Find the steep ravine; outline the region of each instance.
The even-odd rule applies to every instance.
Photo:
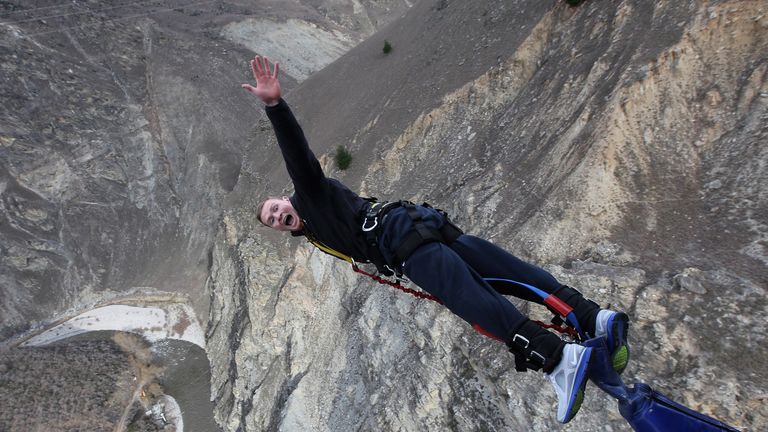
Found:
[[[225,431],[484,430],[629,431],[612,401],[591,386],[581,414],[565,428],[554,421],[555,397],[539,373],[516,374],[510,354],[439,306],[373,283],[301,241],[260,228],[252,213],[263,195],[291,193],[289,182],[261,106],[238,86],[251,78],[246,61],[258,52],[282,62],[282,86],[326,172],[358,191],[385,199],[426,200],[448,211],[460,226],[540,265],[602,303],[626,310],[632,318],[633,359],[625,375],[627,382],[643,381],[684,404],[746,430],[768,430],[765,291],[768,286],[768,6],[761,0],[588,0],[574,9],[561,0],[364,0],[153,2],[104,1],[70,2],[0,0],[0,407],[0,430],[115,430],[122,421],[149,430],[162,426],[161,413],[144,416],[150,402],[168,402],[163,393],[174,395],[188,416],[185,431],[212,430],[212,417]],[[35,336],[48,341],[88,328],[116,330],[113,310],[129,311],[130,334],[92,332],[24,349],[16,345]],[[339,144],[347,146],[355,158],[347,171],[335,169],[332,153]],[[541,308],[518,303],[525,312],[547,320]],[[195,345],[173,339],[194,329]]]
[[[210,299],[205,287],[211,270],[213,242],[225,199],[246,173],[241,170],[242,154],[257,152],[249,136],[252,102],[238,85],[251,78],[246,61],[257,53],[292,59],[282,72],[286,91],[412,6],[401,0],[266,2],[128,2],[119,0],[78,2],[0,1],[0,222],[0,387],[0,430],[114,430],[140,416],[130,427],[162,425],[161,412],[143,418],[150,401],[171,404],[153,382],[144,383],[110,340],[113,330],[127,331],[152,341],[148,368],[164,371],[159,381],[189,415],[185,430],[215,431],[209,400],[207,365],[202,331],[194,346],[173,339],[190,328],[207,328]],[[183,317],[168,329],[158,323],[165,310],[183,308]],[[302,35],[302,54],[276,39]],[[149,302],[154,306],[122,315],[113,312]],[[270,36],[255,31],[266,26],[281,30]],[[152,392],[142,392],[145,384],[154,386]],[[18,345],[36,339],[34,347]],[[253,45],[256,34],[263,45]],[[251,35],[247,42],[238,32]]]
[[[759,1],[670,2],[588,2],[575,10],[556,3],[442,2],[420,2],[407,14],[287,94],[327,172],[364,193],[390,199],[427,200],[448,210],[461,226],[551,270],[562,282],[578,287],[601,303],[626,310],[632,316],[633,360],[625,376],[627,382],[644,381],[677,400],[748,431],[768,426],[765,369],[766,258],[764,233],[768,214],[766,158],[768,9]],[[260,229],[251,214],[262,193],[280,194],[289,187],[281,165],[274,163],[274,139],[264,119],[254,129],[265,153],[244,163],[270,182],[234,189],[238,200],[219,229],[213,261],[214,330],[208,333],[210,355],[218,367],[213,376],[218,418],[232,430],[549,430],[557,427],[553,413],[555,397],[541,375],[516,373],[505,347],[479,335],[441,307],[370,282],[308,245]],[[590,386],[582,413],[563,430],[629,430],[612,400]],[[397,44],[389,56],[380,55],[381,40],[401,41],[428,28],[430,32],[460,34],[448,55],[453,67],[430,61],[448,42],[426,38],[422,44]],[[346,144],[356,157],[349,171],[337,172],[329,156],[337,144]],[[413,81],[446,86],[424,89],[421,99],[405,96]],[[540,308],[520,307],[544,318]],[[459,31],[481,25],[484,31]]]

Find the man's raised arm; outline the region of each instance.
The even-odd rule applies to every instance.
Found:
[[[325,176],[317,159],[310,149],[302,130],[287,104],[281,97],[281,90],[278,78],[279,68],[279,63],[275,63],[272,70],[266,57],[256,56],[250,63],[256,85],[242,84],[242,88],[258,97],[266,106],[267,115],[271,122],[289,174],[293,182],[297,193],[306,192],[312,192],[324,184]]]

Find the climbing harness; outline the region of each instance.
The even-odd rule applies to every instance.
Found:
[[[361,229],[368,247],[367,251],[369,259],[376,267],[378,272],[388,277],[395,275],[400,278],[403,274],[394,268],[390,267],[379,249],[378,238],[380,231],[380,221],[382,224],[388,212],[399,206],[400,202],[377,202],[377,198],[371,197],[366,199],[370,204],[366,211],[361,225]]]
[[[358,264],[353,258],[331,248],[310,235],[306,237],[309,242],[323,252],[327,254],[350,263],[354,272],[361,274],[368,277],[381,284],[387,285],[411,295],[419,298],[433,301],[438,303],[443,304],[438,298],[422,291],[418,291],[405,287],[399,282],[404,279],[400,276],[394,281],[389,280],[375,274],[367,272],[361,269]]]
[[[408,201],[379,202],[374,198],[365,198],[371,203],[365,212],[361,225],[361,229],[368,245],[368,255],[371,264],[375,265],[378,273],[384,276],[367,272],[361,269],[355,259],[328,246],[308,232],[304,233],[309,242],[325,253],[350,263],[354,272],[367,276],[378,283],[392,287],[415,297],[444,304],[438,297],[424,292],[408,288],[402,285],[403,277],[401,264],[415,250],[422,245],[433,242],[441,242],[449,246],[464,232],[450,221],[446,212],[435,208],[443,217],[445,222],[440,229],[433,229],[426,226],[421,215],[414,204]],[[500,282],[516,284],[529,290],[541,298],[545,306],[556,315],[550,324],[539,321],[532,321],[543,328],[554,330],[575,340],[582,340],[586,338],[579,325],[571,307],[554,296],[528,284],[507,279],[493,278],[483,278],[487,282]],[[396,252],[395,263],[388,264],[379,249],[378,236],[388,212],[399,207],[405,208],[414,225],[414,229],[404,240]],[[480,333],[494,339],[500,339],[476,325],[472,327]],[[423,207],[432,208],[428,203],[422,203]],[[394,281],[384,278],[395,277]]]
[[[446,212],[439,209],[435,209],[444,219],[443,225],[438,229],[427,227],[424,223],[423,218],[416,205],[408,201],[384,202],[378,203],[375,198],[369,198],[371,204],[365,214],[361,228],[368,245],[369,253],[380,272],[388,277],[394,274],[402,276],[401,265],[416,249],[425,244],[433,242],[440,242],[450,246],[464,232],[451,222]],[[386,263],[378,247],[378,239],[381,229],[381,225],[386,217],[388,212],[399,207],[405,208],[412,221],[414,228],[405,238],[396,251],[393,263]],[[423,203],[421,207],[432,208],[428,203]]]
[[[499,281],[514,283],[526,287],[542,297],[545,305],[556,314],[551,323],[547,323],[537,320],[532,321],[543,328],[552,329],[575,340],[584,340],[571,308],[552,295],[548,295],[543,291],[529,285],[507,279],[485,278],[486,282]],[[311,236],[306,236],[309,242],[325,253],[350,263],[354,272],[365,276],[383,285],[387,285],[398,290],[418,298],[433,301],[442,305],[442,301],[435,296],[424,292],[405,287],[401,282],[405,279],[401,276],[384,275],[388,277],[396,277],[393,281],[361,269],[359,265],[353,258],[331,248]],[[490,338],[501,341],[502,340],[477,325],[472,326],[479,333]],[[565,325],[565,319],[569,321],[571,325]]]

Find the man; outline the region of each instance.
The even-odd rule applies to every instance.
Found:
[[[278,78],[279,64],[271,68],[268,59],[256,56],[250,63],[257,86],[242,84],[243,88],[264,102],[295,191],[292,197],[268,198],[258,207],[257,218],[266,226],[298,236],[305,236],[315,245],[336,256],[360,262],[374,262],[381,271],[393,270],[404,275],[482,333],[505,342],[515,355],[517,370],[543,370],[555,388],[558,398],[558,421],[567,423],[580,408],[587,379],[592,350],[575,343],[567,343],[521,314],[502,294],[542,303],[564,316],[569,315],[584,337],[606,337],[616,370],[623,371],[628,361],[628,319],[625,314],[601,309],[572,288],[563,285],[543,269],[524,262],[485,240],[464,234],[449,221],[444,213],[428,206],[402,202],[382,204],[363,199],[336,180],[325,176],[318,161],[310,149],[302,131],[281,94]]]

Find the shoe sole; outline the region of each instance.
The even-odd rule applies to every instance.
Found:
[[[630,356],[628,341],[628,331],[629,321],[628,317],[625,313],[619,312],[610,318],[608,325],[608,340],[611,344],[611,356],[613,368],[618,374],[622,374],[628,364]]]
[[[588,380],[588,371],[592,361],[592,352],[593,348],[589,347],[584,350],[583,356],[587,356],[587,361],[582,361],[577,372],[576,378],[577,384],[574,386],[580,388],[574,395],[573,399],[569,403],[570,407],[569,414],[562,422],[564,424],[573,419],[578,412],[582,404],[584,398],[585,390]]]

